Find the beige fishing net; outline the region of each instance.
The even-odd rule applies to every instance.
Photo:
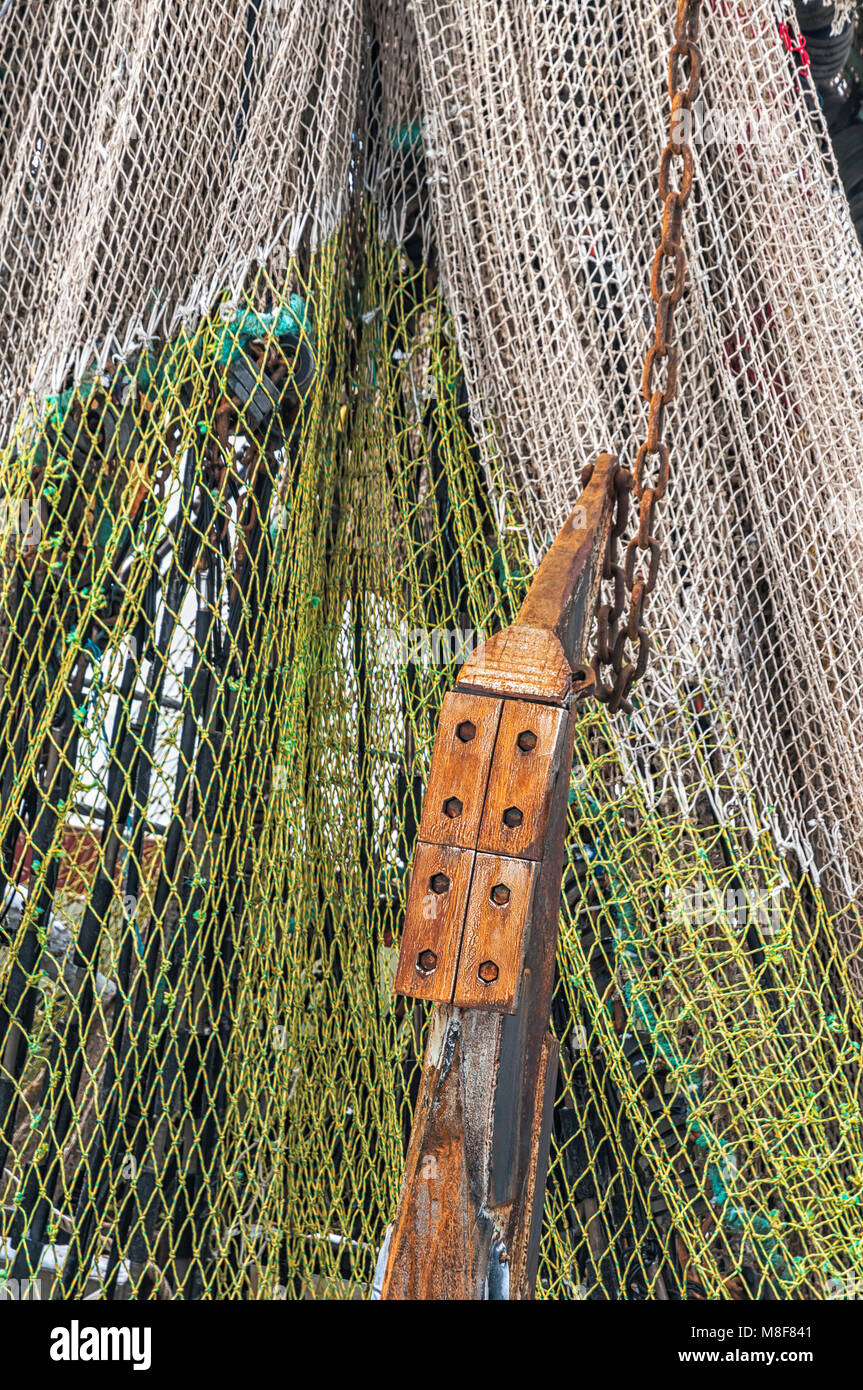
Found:
[[[256,259],[287,259],[334,228],[364,186],[381,199],[381,233],[433,241],[478,431],[494,433],[540,552],[577,494],[579,469],[604,447],[631,461],[645,421],[637,382],[648,330],[647,287],[657,232],[656,166],[667,135],[662,87],[669,23],[667,4],[373,4],[191,4],[8,4],[3,21],[3,405],[8,424],[28,393],[58,391],[68,371],[194,322],[227,284],[238,291]],[[689,288],[682,316],[683,384],[669,427],[675,442],[675,484],[662,527],[666,550],[661,597],[652,610],[659,660],[647,696],[658,712],[681,698],[683,685],[716,681],[777,834],[845,891],[859,886],[863,768],[854,667],[860,565],[861,297],[860,253],[819,114],[807,119],[799,72],[779,36],[778,22],[794,23],[793,6],[710,4],[704,16],[704,103],[695,122],[696,206],[690,229]],[[411,138],[424,164],[402,157]]]

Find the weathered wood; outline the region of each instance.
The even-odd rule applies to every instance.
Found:
[[[436,750],[426,800],[435,797],[428,824],[434,824],[457,774],[473,821],[482,801],[476,836],[464,849],[474,852],[455,986],[457,1004],[439,1003],[434,1011],[398,1210],[390,1233],[381,1282],[383,1299],[531,1298],[536,1277],[558,1045],[547,1029],[551,1006],[577,696],[590,618],[594,609],[609,526],[616,460],[602,455],[572,517],[542,563],[515,626],[489,640],[464,666],[456,690],[477,702],[445,710],[441,757]],[[484,776],[478,770],[485,759],[452,752],[454,721],[490,704],[498,705],[494,736]],[[417,943],[416,903],[421,903],[429,860],[422,845],[415,868],[397,981],[407,982],[414,967],[409,958]],[[523,813],[506,831],[520,831],[501,841],[501,818],[510,805]],[[514,757],[512,744],[525,731],[536,733],[537,743]],[[498,977],[487,983],[477,978],[484,959],[498,965]],[[511,889],[506,904],[489,902],[495,884]]]
[[[517,1298],[532,1299],[538,1270],[546,1178],[550,1153],[554,1098],[559,1065],[559,1041],[547,1031],[542,1042],[536,1087],[533,1094],[533,1112],[531,1121],[530,1164],[524,1189],[524,1218],[516,1224],[513,1247],[511,1284]]]
[[[521,860],[540,861],[545,853],[551,791],[560,768],[566,733],[566,710],[527,702],[453,693],[445,700],[409,891],[395,986],[398,992],[437,1002],[514,1011],[528,930],[535,875],[520,866]],[[458,833],[463,826],[457,846],[440,842]],[[422,839],[425,834],[441,837],[435,846]],[[478,843],[479,854],[468,847]]]
[[[602,453],[597,460],[589,483],[538,569],[517,619],[518,626],[551,631],[559,640],[566,660],[573,671],[582,663],[584,634],[591,621],[601,572],[600,557],[604,556],[607,531],[596,525],[596,518],[611,496],[618,462],[614,456]]]
[[[512,626],[494,635],[474,650],[463,665],[457,685],[459,691],[493,692],[498,695],[565,705],[572,692],[572,672],[559,638],[553,632],[527,627]]]
[[[482,852],[538,860],[543,857],[550,807],[550,793],[559,770],[567,715],[564,710],[507,699],[503,706],[489,777],[477,847]]]
[[[455,985],[460,946],[474,861],[473,851],[443,845],[418,844],[406,907],[405,924],[394,987],[397,993],[430,1000],[451,1000]]]
[[[456,689],[444,698],[434,748],[419,830],[419,841],[475,848],[482,815],[485,792],[503,701],[464,693]]]
[[[460,954],[453,1002],[460,1007],[515,1011],[531,917],[538,866],[531,861],[478,853],[475,859]]]
[[[483,1299],[493,1248],[511,1270],[493,1272],[508,1297],[531,1298],[530,1234],[544,1197],[548,1136],[541,1123],[549,1068],[547,1033],[553,981],[569,779],[565,774],[555,784],[549,831],[553,851],[538,868],[533,917],[515,1015],[440,1004],[435,1008],[399,1206],[391,1236],[382,1299]],[[567,723],[567,744],[571,756],[576,715],[573,709]]]
[[[511,1016],[455,1009],[446,1005],[434,1008],[399,1206],[389,1241],[389,1257],[383,1281],[381,1299],[444,1300],[483,1299],[496,1221],[484,1201],[484,1180],[491,1167],[492,1134],[487,1119],[494,1109],[497,1063],[504,1024],[512,1022]]]

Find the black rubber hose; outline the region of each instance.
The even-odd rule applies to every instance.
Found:
[[[804,32],[813,31],[829,27],[833,23],[835,16],[835,5],[832,0],[795,0],[795,7],[799,25]]]
[[[828,28],[817,32],[805,31],[806,49],[810,59],[809,72],[813,81],[819,86],[833,79],[845,65],[849,56],[853,33],[853,24],[849,21],[839,33],[833,35]]]
[[[859,238],[863,243],[863,189],[860,190],[850,202],[850,214]]]
[[[857,122],[838,134],[833,143],[840,176],[849,200],[856,194],[863,179],[863,123]]]

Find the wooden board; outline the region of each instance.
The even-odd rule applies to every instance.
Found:
[[[435,742],[419,831],[419,841],[472,849],[476,847],[488,778],[502,705],[502,700],[454,691],[445,696]]]
[[[475,858],[453,1001],[458,1006],[512,1013],[516,1011],[538,865],[530,861],[478,853]]]
[[[539,860],[543,858],[551,801],[551,791],[560,766],[567,719],[565,710],[509,699],[503,705],[477,846],[481,852]]]
[[[457,684],[457,690],[489,691],[496,694],[533,698],[539,701],[563,705],[569,698],[572,688],[572,673],[561,642],[555,634],[538,628],[512,626],[494,635],[476,649],[463,665]]]
[[[555,706],[452,692],[444,703],[420,828],[420,836],[395,981],[396,990],[410,997],[507,1012],[515,1011],[529,917],[531,874],[517,865],[541,862],[545,853],[552,796],[566,741],[568,712]],[[511,893],[511,902],[496,905],[488,896],[495,885]],[[489,857],[497,867],[499,883],[485,883]],[[449,885],[438,893],[431,886],[436,874]],[[458,801],[458,815],[446,814],[454,798]],[[475,845],[484,863],[472,863]],[[456,977],[460,953],[465,964]]]
[[[545,629],[559,639],[569,669],[573,671],[585,660],[585,644],[596,603],[611,518],[610,502],[619,461],[612,455],[603,453],[596,461],[590,481],[573,511],[541,563],[518,615],[517,624],[524,629]]]
[[[402,939],[394,985],[397,993],[428,1000],[448,1001],[452,998],[474,858],[474,852],[455,847],[420,843],[417,847],[409,889]],[[434,955],[434,962],[425,953]]]

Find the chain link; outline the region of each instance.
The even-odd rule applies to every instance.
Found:
[[[668,490],[670,451],[663,438],[665,409],[677,393],[678,352],[673,340],[674,314],[685,287],[686,257],[681,241],[683,212],[692,191],[695,158],[688,137],[692,124],[691,110],[700,90],[701,58],[697,43],[702,0],[678,0],[675,41],[669,56],[670,136],[659,163],[658,188],[664,207],[661,235],[652,268],[650,291],[657,308],[654,340],[646,355],[642,378],[642,393],[649,406],[647,438],[638,451],[633,471],[621,466],[615,477],[616,505],[603,566],[602,580],[612,589],[598,609],[596,644],[593,662],[596,696],[613,711],[633,709],[628,697],[632,684],[643,676],[649,656],[650,639],[644,623],[645,605],[656,584],[662,549],[653,534],[655,506]],[[631,492],[638,507],[638,528],[627,544],[622,566],[618,546],[628,524]],[[679,186],[672,186],[674,164],[680,165]],[[648,459],[655,459],[655,478],[648,480]],[[669,285],[666,267],[671,262],[673,271]],[[583,482],[590,478],[592,467],[583,473]],[[630,603],[624,623],[627,593]],[[645,569],[636,569],[640,559]]]

